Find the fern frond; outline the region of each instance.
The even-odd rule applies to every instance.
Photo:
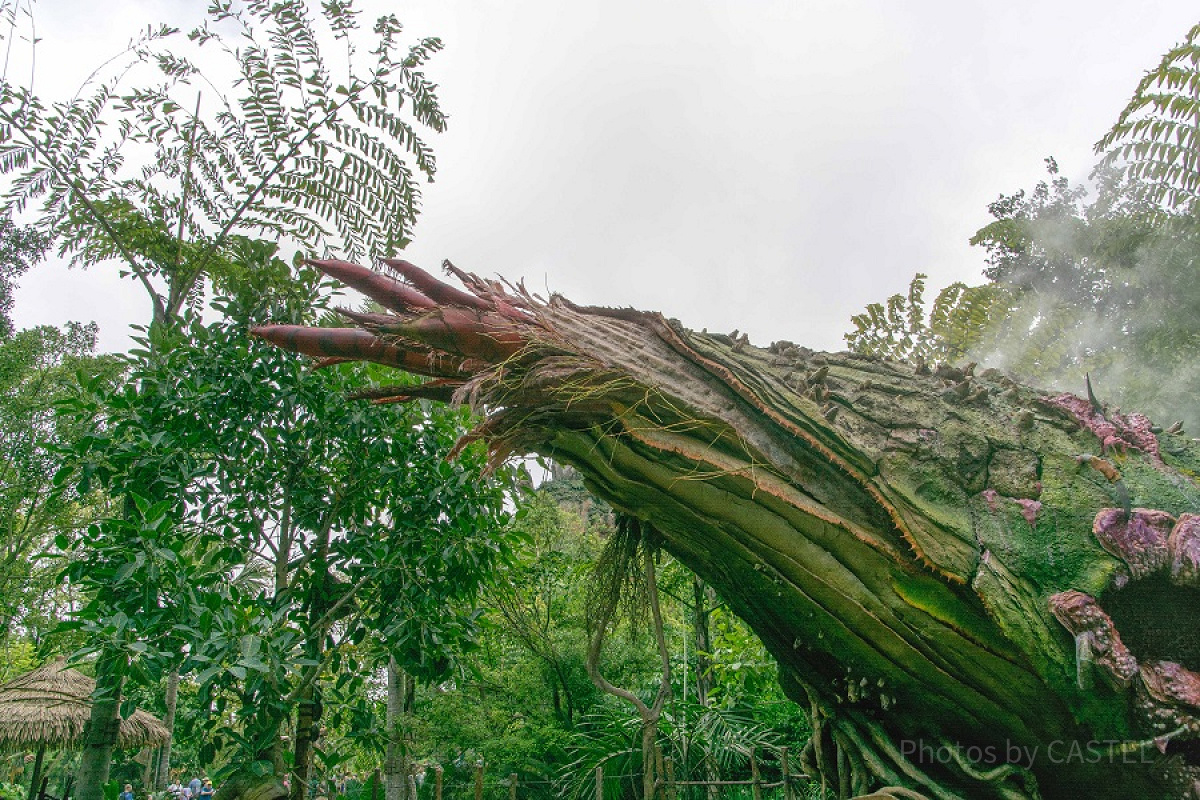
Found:
[[[1146,74],[1139,83],[1132,98],[1111,129],[1095,144],[1095,151],[1103,157],[1097,170],[1119,168],[1139,182],[1146,198],[1170,211],[1195,209],[1199,198],[1200,176],[1200,23],[1191,29],[1184,41],[1166,53],[1157,67]]]

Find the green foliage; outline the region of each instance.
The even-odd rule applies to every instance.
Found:
[[[31,227],[18,227],[9,217],[2,217],[0,221],[0,338],[9,336],[14,332],[10,314],[13,304],[14,281],[40,259],[49,243],[48,238],[41,232]]]
[[[123,659],[117,669],[120,674],[131,666],[137,675],[144,675],[145,660],[169,657],[175,628],[203,608],[203,590],[221,584],[225,575],[209,559],[188,557],[194,546],[192,531],[177,523],[170,499],[153,502],[133,493],[126,496],[131,507],[123,516],[101,519],[73,537],[59,533],[55,545],[64,552],[76,551],[63,572],[68,581],[81,592],[86,601],[72,611],[69,625],[88,632],[88,651],[105,651],[108,657],[121,652]]]
[[[1148,414],[1163,424],[1181,418],[1190,426],[1200,425],[1193,399],[1200,386],[1200,286],[1191,278],[1200,252],[1200,218],[1187,214],[1163,214],[1152,210],[1140,188],[1118,173],[1101,173],[1095,198],[1087,202],[1085,190],[1060,177],[1055,161],[1048,159],[1049,177],[1027,195],[1024,191],[1002,197],[989,207],[996,221],[981,229],[970,241],[986,249],[988,285],[967,288],[958,283],[942,291],[926,324],[922,310],[923,275],[916,278],[908,299],[893,296],[886,314],[878,304],[852,319],[857,329],[846,337],[854,351],[904,360],[934,362],[974,362],[1004,369],[1024,382],[1080,392],[1088,373],[1104,401]]]
[[[46,103],[23,85],[0,82],[0,170],[10,177],[2,203],[8,211],[36,212],[36,235],[4,228],[0,291],[48,239],[80,266],[114,260],[151,295],[155,319],[125,363],[122,386],[99,374],[83,378],[46,424],[76,431],[41,477],[81,521],[55,525],[53,543],[77,605],[71,625],[100,653],[102,693],[130,690],[135,698],[173,666],[184,671],[187,703],[179,709],[181,752],[260,777],[273,771],[281,735],[302,698],[324,706],[323,726],[342,733],[315,750],[320,767],[332,770],[348,752],[379,747],[381,728],[373,722],[371,669],[393,654],[409,673],[429,682],[449,675],[480,634],[479,612],[472,608],[485,576],[507,557],[505,480],[482,479],[483,453],[471,447],[452,463],[445,456],[465,430],[466,414],[427,406],[369,409],[345,395],[376,380],[380,370],[354,365],[321,372],[246,337],[245,327],[258,320],[302,322],[322,287],[315,273],[280,260],[275,242],[352,257],[392,255],[405,246],[419,205],[421,180],[433,178],[436,162],[421,136],[446,126],[423,65],[442,45],[436,38],[401,46],[401,25],[390,15],[375,21],[370,49],[359,52],[359,15],[351,3],[217,1],[186,36],[171,26],[149,27],[66,103]],[[210,287],[222,294],[219,324],[200,322],[201,300]],[[105,517],[88,526],[84,498],[111,498]],[[52,539],[39,531],[5,552],[19,555]],[[345,59],[325,57],[317,42],[334,41]],[[16,496],[5,508],[30,517]]]
[[[259,311],[232,297],[220,304],[230,317],[214,324],[187,317],[179,326],[155,326],[131,359],[129,380],[122,388],[77,404],[76,413],[94,422],[74,474],[143,505],[138,492],[161,499],[150,510],[171,517],[163,529],[185,532],[166,545],[178,564],[207,565],[208,571],[185,582],[166,579],[155,555],[121,519],[100,527],[86,544],[103,556],[73,579],[97,582],[96,605],[130,615],[111,594],[138,588],[142,605],[165,609],[184,600],[188,613],[172,617],[159,657],[174,661],[183,641],[190,647],[180,667],[199,684],[202,713],[181,714],[183,731],[205,739],[198,755],[203,764],[218,759],[233,769],[251,768],[271,749],[306,686],[322,685],[327,723],[368,747],[379,745],[363,703],[371,668],[390,652],[423,680],[441,679],[478,634],[478,614],[470,607],[484,577],[506,555],[504,485],[479,478],[484,455],[474,447],[452,463],[445,457],[466,427],[463,411],[398,405],[370,408],[345,396],[370,381],[371,369],[352,365],[314,372],[306,362],[246,336],[244,325]],[[332,744],[318,755],[330,769],[339,750]],[[131,648],[153,648],[145,637],[130,636]],[[378,647],[362,647],[368,636]]]
[[[1061,175],[1056,161],[1049,157],[1046,162],[1049,179],[1038,183],[1028,197],[1023,190],[1000,198],[989,205],[989,213],[997,220],[978,231],[970,240],[971,245],[983,246],[988,255],[984,274],[990,281],[1023,289],[1058,286],[1064,294],[1090,294],[1096,291],[1095,275],[1080,270],[1077,261],[1080,245],[1088,239],[1087,224],[1084,215],[1086,190],[1082,187],[1072,187],[1066,177]]]
[[[541,668],[531,673],[546,684],[555,715],[562,723],[572,724],[578,708],[593,702],[596,690],[585,673],[582,653],[587,638],[582,588],[586,583],[598,548],[595,534],[586,530],[587,511],[575,515],[553,500],[552,487],[531,495],[518,517],[514,530],[523,540],[523,545],[517,549],[515,563],[489,594],[497,623],[538,661]]]
[[[563,475],[527,497],[514,525],[522,540],[502,578],[489,594],[491,608],[478,649],[455,679],[419,696],[411,723],[413,757],[445,765],[447,793],[470,793],[475,761],[485,761],[489,793],[497,776],[519,773],[522,796],[555,797],[561,790],[588,797],[595,765],[604,764],[612,793],[624,786],[640,786],[640,720],[628,705],[602,693],[588,679],[585,667],[592,566],[606,540],[614,536],[610,518],[582,488],[576,475]],[[716,677],[708,709],[695,703],[696,689],[683,684],[695,680],[700,654],[694,649],[690,606],[692,573],[665,557],[658,570],[666,637],[670,647],[675,700],[666,705],[660,737],[666,753],[693,778],[705,778],[710,768],[725,777],[748,777],[748,753],[757,747],[765,774],[771,774],[769,746],[791,742],[795,753],[808,734],[807,716],[781,694],[774,661],[742,622],[721,606],[714,610],[712,660]],[[648,699],[656,692],[661,671],[652,632],[646,621],[624,615],[605,643],[604,672],[610,679]]]
[[[778,771],[773,762],[779,746],[786,743],[779,733],[755,719],[756,711],[750,708],[731,710],[712,708],[677,701],[667,704],[660,725],[659,747],[673,760],[676,778],[680,780],[707,780],[719,776],[725,780],[749,779],[751,754],[759,758],[766,776]],[[597,767],[602,767],[606,775],[606,797],[634,796],[641,786],[641,722],[615,703],[602,703],[586,718],[573,739],[569,754],[570,760],[561,771],[564,790],[571,797],[590,800],[595,797],[593,776]]]
[[[79,380],[112,382],[120,370],[113,359],[93,357],[95,329],[71,324],[63,330],[46,326],[21,331],[0,340],[0,647],[13,635],[23,635],[40,644],[42,657],[48,655],[46,635],[70,602],[56,582],[57,566],[43,556],[54,549],[54,537],[85,527],[103,505],[103,499],[90,492],[79,492],[54,482],[63,462],[63,454],[91,433],[88,426],[57,414],[54,407],[77,393]]]
[[[1165,423],[1182,417],[1190,424],[1200,424],[1192,398],[1200,385],[1196,355],[1200,350],[1200,290],[1191,276],[1200,250],[1200,226],[1193,216],[1156,214],[1147,209],[1142,190],[1119,175],[1105,174],[1093,201],[1084,204],[1082,189],[1072,188],[1057,177],[1051,161],[1052,190],[1042,183],[1027,201],[1018,194],[992,206],[999,221],[981,231],[974,240],[989,247],[991,276],[1015,286],[1014,302],[1007,315],[993,319],[990,331],[973,353],[983,363],[1006,367],[1025,381],[1079,391],[1088,372],[1104,401],[1147,413]],[[997,226],[1024,231],[1019,244],[1012,244],[994,234]]]
[[[970,287],[959,281],[940,291],[931,309],[926,313],[924,294],[926,275],[919,273],[913,279],[906,295],[894,294],[884,304],[873,303],[861,314],[853,316],[851,320],[856,329],[845,336],[850,349],[856,352],[888,359],[930,363],[961,360],[980,343],[989,321],[1008,312],[1011,306],[1011,295],[1001,288],[992,286]]]
[[[1144,412],[1163,423],[1180,418],[1191,428],[1200,424],[1194,397],[1200,388],[1200,287],[1193,278],[1200,249],[1200,217],[1196,213],[1200,176],[1195,155],[1200,144],[1195,120],[1200,110],[1200,28],[1199,24],[1141,80],[1130,103],[1095,149],[1102,157],[1093,173],[1096,197],[1088,202],[1085,187],[1070,185],[1052,158],[1047,160],[1049,177],[1031,191],[1002,196],[988,208],[995,219],[970,240],[987,251],[986,286],[968,288],[958,283],[941,292],[927,322],[923,310],[923,275],[914,279],[908,297],[897,295],[853,318],[855,329],[845,337],[853,351],[912,361],[974,361],[1008,370],[1025,382],[1079,391],[1089,373],[1105,401]]]
[[[0,683],[4,683],[16,676],[32,670],[39,666],[39,660],[36,655],[33,644],[30,640],[6,636],[0,642]]]
[[[422,66],[442,45],[432,37],[401,49],[401,26],[394,16],[381,17],[373,26],[374,45],[363,60],[356,45],[358,13],[349,2],[324,3],[317,14],[302,0],[272,3],[212,2],[202,23],[184,35],[170,26],[149,27],[112,65],[112,73],[95,74],[72,101],[46,104],[28,88],[0,81],[0,171],[13,176],[1,207],[11,213],[37,203],[37,229],[53,238],[60,252],[85,265],[114,258],[150,292],[157,320],[175,316],[187,304],[197,305],[209,275],[220,285],[227,266],[237,258],[228,250],[233,234],[294,242],[313,251],[338,250],[352,257],[391,255],[405,246],[421,200],[418,174],[432,180],[436,163],[418,130],[443,131],[446,121]],[[344,46],[345,64],[325,57],[317,43],[327,36]],[[148,70],[158,75],[139,84],[132,80]],[[236,86],[236,94],[227,95],[214,87]]]
[[[467,691],[451,691],[432,694],[414,718],[413,736],[421,757],[446,765],[448,782],[461,784],[462,793],[469,791],[472,768],[479,759],[485,762],[489,775],[506,775],[515,772],[527,778],[544,780],[553,777],[571,739],[571,732],[537,707],[521,707],[521,702],[540,688],[530,683],[541,682],[537,672],[522,674],[518,668],[504,671],[489,671],[489,676],[503,680],[504,686],[515,694],[514,702],[504,703],[498,692],[482,698]]]
[[[714,706],[730,710],[741,708],[752,698],[764,706],[769,703],[786,702],[778,687],[777,666],[761,642],[743,623],[724,608],[719,607],[712,612],[712,652],[707,654],[712,666],[714,686],[709,698]]]
[[[1141,193],[1150,203],[1194,213],[1200,193],[1200,167],[1196,155],[1200,147],[1200,129],[1196,122],[1200,109],[1200,23],[1191,29],[1183,41],[1165,54],[1157,67],[1151,70],[1141,79],[1130,102],[1121,113],[1115,125],[1096,145],[1096,152],[1103,155],[1101,168],[1120,167],[1130,179],[1138,182]]]

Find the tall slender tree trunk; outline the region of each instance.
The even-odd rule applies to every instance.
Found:
[[[28,800],[36,800],[39,794],[40,784],[42,780],[43,766],[45,751],[45,745],[38,748],[35,758],[29,790],[27,796]]]
[[[712,664],[711,660],[712,644],[710,625],[711,611],[716,599],[715,591],[698,576],[693,576],[694,620],[693,624],[694,642],[697,660],[695,680],[698,704],[707,708],[710,703],[710,693],[713,685]]]
[[[292,552],[293,547],[292,506],[290,489],[285,488],[275,556],[274,573],[273,600],[277,605],[290,585]],[[287,776],[287,768],[285,763],[283,738],[284,726],[291,723],[290,714],[286,714],[283,719],[278,720],[277,733],[266,756],[272,763],[275,775],[281,780]],[[270,677],[270,685],[275,692],[282,692],[273,673]]]
[[[410,707],[409,683],[411,679],[401,670],[393,657],[389,657],[388,672],[388,688],[386,722],[387,730],[387,744],[384,768],[385,786],[385,800],[409,800],[407,778],[409,762],[405,737],[407,725],[406,717]]]
[[[302,692],[298,706],[292,778],[290,793],[291,800],[305,800],[309,781],[313,742],[319,737],[321,708],[315,685],[311,685]]]
[[[711,701],[710,693],[714,684],[711,655],[713,649],[711,631],[711,612],[716,602],[716,594],[714,589],[706,584],[699,576],[693,576],[693,589],[694,617],[693,624],[694,642],[697,658],[695,680],[698,704],[704,708],[709,708]],[[706,789],[707,796],[712,800],[717,800],[720,791],[715,782],[719,780],[719,772],[717,766],[706,747],[703,762],[705,779],[710,782]]]
[[[312,578],[308,596],[309,614],[309,627],[305,649],[309,658],[315,663],[320,663],[324,654],[325,640],[329,623],[324,616],[331,606],[330,591],[332,580],[328,563],[329,541],[334,514],[330,509],[313,545]],[[309,780],[313,745],[319,737],[322,712],[318,674],[313,675],[301,691],[298,706],[292,774],[293,778],[290,794],[291,800],[304,800]]]
[[[156,791],[162,791],[169,783],[170,764],[180,676],[178,666],[174,666],[168,675],[165,690],[165,712],[163,722],[168,732],[168,737],[161,748],[155,784],[152,788]]]
[[[97,694],[93,699],[90,717],[84,731],[83,748],[77,773],[77,800],[103,800],[103,785],[109,778],[113,750],[117,741],[120,723],[119,711],[121,703],[125,667],[123,654],[118,653],[109,648],[104,648],[97,666]]]
[[[670,657],[666,642],[664,627],[658,593],[654,556],[648,547],[643,550],[643,563],[646,591],[651,613],[655,638],[660,658],[660,685],[654,702],[650,709],[650,721],[646,724],[643,736],[643,763],[649,763],[649,769],[644,769],[643,797],[647,800],[657,795],[661,784],[665,777],[656,747],[658,727],[665,704],[672,696]]]

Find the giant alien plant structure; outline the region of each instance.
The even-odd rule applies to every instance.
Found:
[[[432,378],[420,386],[383,387],[366,394],[379,403],[421,397],[470,404],[483,418],[468,440],[484,440],[496,462],[518,453],[539,452],[580,469],[594,492],[658,533],[662,546],[718,589],[775,654],[788,695],[811,710],[814,733],[803,767],[847,796],[955,798],[1200,798],[1200,448],[1179,430],[1157,431],[1144,416],[1107,409],[1090,397],[1048,394],[1016,384],[995,370],[891,363],[847,354],[819,354],[783,341],[761,350],[743,336],[697,333],[654,313],[578,306],[557,295],[547,299],[448,267],[467,290],[454,288],[405,261],[385,261],[400,279],[342,261],[312,262],[324,272],[378,301],[388,314],[345,313],[357,326],[337,329],[266,326],[254,332],[282,347],[324,360],[363,359]]]

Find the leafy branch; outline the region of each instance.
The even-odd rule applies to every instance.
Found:
[[[1095,152],[1103,156],[1099,168],[1123,167],[1130,178],[1143,184],[1148,198],[1171,209],[1195,209],[1200,188],[1200,23],[1188,32],[1185,40],[1167,52],[1156,68],[1148,72],[1139,83],[1132,98],[1114,125],[1095,145]]]
[[[151,295],[156,321],[176,318],[209,280],[222,284],[232,236],[290,239],[303,249],[357,258],[390,256],[406,245],[420,205],[420,178],[432,180],[437,165],[418,129],[444,131],[446,120],[422,67],[442,47],[438,39],[424,39],[401,51],[401,27],[394,17],[381,17],[373,29],[376,42],[364,67],[350,42],[358,13],[350,3],[327,3],[314,13],[303,0],[265,3],[213,2],[203,23],[183,37],[173,28],[150,29],[131,45],[115,79],[69,101],[45,106],[32,90],[0,79],[0,172],[11,176],[0,202],[0,212],[12,213],[40,200],[37,227],[58,241],[59,251],[83,267],[116,257]],[[347,65],[334,69],[318,48],[322,28],[347,41]],[[158,73],[157,80],[128,85],[146,70]],[[197,93],[217,99],[203,115]]]

